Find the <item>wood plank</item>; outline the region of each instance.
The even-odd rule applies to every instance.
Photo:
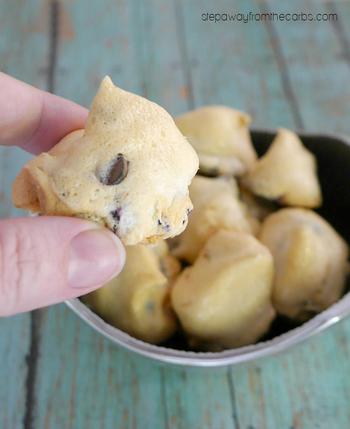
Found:
[[[165,427],[159,368],[152,362],[138,357],[117,347],[94,331],[78,318],[64,305],[59,305],[46,312],[42,324],[40,348],[39,372],[36,383],[36,409],[35,428],[76,428],[93,429],[97,427],[102,429],[113,428],[137,428],[148,427],[158,429]]]
[[[193,105],[191,82],[188,77],[183,29],[182,13],[176,6],[176,2],[166,4],[159,0],[153,0],[144,11],[144,28],[140,31],[140,35],[147,32],[148,36],[145,40],[143,68],[144,86],[148,97],[158,102],[174,114],[187,110]],[[232,405],[230,399],[230,389],[226,371],[212,371],[209,375],[207,370],[201,371],[190,369],[165,366],[162,370],[162,382],[164,386],[164,401],[167,420],[167,427],[173,429],[201,428],[205,429],[234,428],[236,427],[232,417]],[[158,15],[153,11],[159,11]]]
[[[186,71],[186,58],[184,58],[181,21],[182,17],[175,7],[158,0],[153,0],[144,11],[144,28],[140,35],[147,31],[148,36],[145,40],[143,68],[144,86],[148,97],[158,102],[174,114],[187,110],[191,107],[191,93],[192,89]],[[209,375],[206,371],[197,371],[192,369],[174,368],[165,365],[162,372],[164,387],[164,400],[169,428],[214,428],[235,427],[232,417],[232,406],[229,399],[230,391],[226,371],[216,371]],[[160,15],[154,14],[155,10],[159,11]]]
[[[175,38],[175,19],[171,5],[160,1],[151,1],[155,9],[146,6],[140,1],[134,0],[130,2],[120,1],[116,7],[115,2],[106,1],[102,10],[100,4],[91,5],[91,14],[82,13],[82,3],[78,1],[61,3],[65,6],[61,9],[61,31],[59,45],[59,60],[56,72],[56,93],[74,100],[86,106],[89,105],[99,83],[105,74],[109,74],[116,84],[126,89],[146,96],[159,103],[174,114],[187,108],[187,89],[184,85],[181,66],[181,60]],[[90,25],[96,25],[97,20],[101,22],[97,31],[85,31]],[[152,10],[158,10],[164,18],[160,21],[159,17],[152,18]],[[77,52],[79,52],[79,62],[77,62]],[[77,81],[81,82],[78,86]]]
[[[30,333],[29,330],[29,315],[23,315],[0,320],[0,350],[1,356],[0,379],[1,384],[0,389],[0,402],[1,406],[0,421],[1,428],[8,429],[20,427],[26,412],[26,383],[27,371],[26,354],[29,348]]]
[[[15,76],[41,88],[45,88],[47,79],[47,58],[48,54],[47,31],[47,15],[42,11],[46,9],[42,1],[36,0],[13,0],[10,5],[5,0],[0,0],[0,26],[1,30],[0,47],[1,70]],[[0,427],[5,429],[20,428],[28,419],[28,407],[33,406],[30,402],[31,380],[29,376],[31,366],[27,359],[30,348],[31,332],[31,319],[29,313],[0,320],[0,354],[1,358],[0,373]],[[14,178],[23,164],[29,159],[29,155],[18,149],[12,148],[0,148],[0,217],[18,216],[21,212],[14,209],[11,202],[11,185]]]
[[[226,369],[204,369],[167,367],[163,369],[166,378],[165,389],[165,394],[169,429],[198,429],[207,428],[215,429],[238,428],[234,419],[234,410],[232,406],[230,394],[230,387],[228,381]]]
[[[97,421],[106,428],[123,427],[141,427],[163,428],[168,426],[168,408],[172,416],[172,398],[186,390],[191,393],[187,380],[174,375],[172,368],[164,367],[160,373],[159,367],[141,358],[130,355],[112,346],[85,326],[61,306],[49,310],[43,323],[40,353],[40,373],[36,384],[37,410],[36,426],[40,427],[46,424],[50,427],[95,427]],[[95,91],[99,79],[107,72],[122,86],[146,95],[174,112],[180,112],[188,107],[188,91],[185,84],[179,48],[177,42],[173,7],[156,0],[147,8],[140,2],[132,2],[129,8],[124,5],[117,9],[114,2],[106,5],[103,16],[94,10],[92,15],[98,15],[101,28],[93,26],[98,39],[93,38],[95,46],[105,46],[106,52],[103,60],[97,61],[100,57],[100,50],[85,52],[80,74],[77,68],[76,57],[72,54],[90,38],[82,29],[88,27],[82,16],[82,3],[65,4],[64,21],[61,26],[69,22],[70,32],[75,37],[65,40],[66,35],[60,39],[58,65],[58,71],[55,76],[57,93],[68,96],[67,81],[69,76],[73,98],[85,104]],[[202,401],[196,401],[196,412],[210,420],[203,419],[203,428],[222,427],[222,422],[231,422],[231,404],[227,399],[222,401],[225,405],[216,405],[215,396],[226,398],[230,390],[224,373],[221,377],[211,377],[209,384],[214,395],[202,395]],[[187,428],[197,415],[185,407],[183,414],[177,416],[179,424]],[[63,353],[57,353],[56,338],[60,338],[62,350],[69,350],[70,362],[64,363]],[[202,385],[207,386],[206,375],[202,374],[195,382],[195,391],[205,391]],[[64,420],[64,411],[60,412],[53,404],[59,402],[63,410],[69,409],[69,420]],[[137,31],[131,33],[126,24],[131,20]],[[75,89],[80,80],[80,88],[86,88],[85,95]],[[215,416],[219,411],[220,426],[215,426]],[[153,15],[152,10],[161,10],[161,17]],[[84,19],[90,19],[91,9]],[[85,76],[84,69],[89,69],[90,73]],[[96,63],[105,65],[100,69]],[[74,76],[69,69],[76,70]]]
[[[88,107],[89,106],[101,80],[108,73],[116,83],[122,85],[125,89],[139,93],[142,91],[138,68],[137,50],[133,41],[136,18],[128,1],[123,0],[117,3],[109,0],[102,3],[96,2],[90,2],[88,9],[83,1],[73,1],[60,1],[59,16],[59,34],[57,67],[55,71],[55,92]]]
[[[295,121],[288,102],[285,98],[281,78],[278,72],[278,66],[273,52],[270,48],[268,35],[261,24],[253,23],[223,23],[205,22],[201,20],[201,14],[209,12],[239,12],[260,11],[255,2],[239,1],[221,0],[214,8],[211,1],[196,0],[189,2],[183,1],[182,13],[184,24],[182,35],[185,39],[190,79],[193,86],[194,102],[197,106],[207,104],[224,104],[244,110],[251,114],[253,118],[253,126],[272,127],[281,126],[292,127]]]
[[[349,427],[350,413],[346,404],[350,389],[349,379],[346,374],[348,370],[348,351],[343,350],[347,347],[348,339],[345,339],[345,346],[340,344],[339,337],[335,335],[337,328],[333,328],[323,334],[310,340],[306,343],[278,356],[259,361],[233,369],[232,373],[236,402],[238,419],[241,426],[258,429],[291,428],[312,428],[316,427],[322,429],[333,427],[344,429]]]
[[[141,25],[138,30],[134,32],[133,41],[135,47],[138,51],[138,72],[143,94],[148,98],[160,104],[172,114],[175,115],[187,109],[190,89],[185,79],[183,61],[176,24],[176,13],[173,2],[166,2],[159,0],[152,0],[146,5],[138,0],[133,0],[133,16],[137,16]]]
[[[101,337],[81,321],[61,304],[48,310],[42,322],[39,365],[40,369],[36,383],[36,399],[37,407],[34,427],[67,428],[77,427],[92,428],[164,428],[166,423],[163,404],[160,369],[157,365],[122,350]],[[59,29],[60,37],[58,47],[57,69],[55,73],[55,91],[85,105],[89,104],[102,77],[108,73],[120,86],[140,93],[144,91],[143,74],[139,69],[139,37],[135,32],[142,27],[142,10],[136,13],[135,5],[128,2],[105,1],[102,8],[98,2],[93,2],[86,9],[86,3],[82,0],[73,2],[68,1],[61,3]]]
[[[273,62],[273,54],[269,51],[260,52],[255,45],[260,38],[268,39],[263,29],[253,34],[252,40],[248,36],[248,29],[229,28],[217,25],[209,27],[198,19],[202,10],[211,10],[211,2],[182,2],[182,7],[179,7],[176,14],[178,30],[179,46],[181,51],[188,102],[187,109],[195,105],[214,103],[223,103],[249,111],[256,117],[259,112],[256,123],[265,126],[266,124],[277,125],[273,118],[273,111],[269,111],[266,107],[271,92],[277,93],[280,104],[273,106],[284,115],[282,123],[286,126],[291,126],[294,117],[289,110],[288,102],[284,100],[281,82],[268,78],[277,68],[277,64]],[[202,428],[240,427],[236,417],[236,406],[233,392],[227,371],[197,371],[186,369],[172,369],[168,368],[164,370],[166,399],[169,428],[182,428],[195,427]],[[257,79],[253,78],[254,65],[251,51],[259,57],[266,55],[267,70],[263,69]],[[228,11],[232,5],[228,2],[220,2],[220,9]],[[217,44],[220,39],[227,50],[219,50]],[[258,91],[258,96],[251,96]]]
[[[48,56],[47,23],[47,7],[39,8],[40,1],[32,0],[25,2],[21,0],[14,1],[10,7],[6,7],[6,0],[0,0],[0,5],[2,12],[0,16],[0,25],[3,35],[0,39],[1,70],[38,87],[45,89],[47,84],[47,60]],[[18,210],[13,207],[11,201],[11,184],[22,166],[31,156],[18,148],[0,148],[0,174],[1,198],[0,217],[23,215],[23,211]],[[33,64],[33,54],[37,58]]]
[[[241,426],[258,429],[271,428],[327,428],[331,427],[348,428],[350,423],[350,415],[346,403],[346,399],[350,393],[349,356],[350,321],[345,321],[327,332],[312,339],[305,344],[279,356],[262,360],[245,366],[233,368],[231,372],[237,407],[237,416]],[[349,77],[348,65],[340,53],[340,46],[331,24],[323,23],[275,23],[272,30],[266,26],[272,47],[280,64],[281,73],[286,73],[291,86],[304,128],[308,130],[329,132],[336,131],[348,132],[349,124],[347,120],[349,114],[349,93],[346,83]],[[268,3],[269,11],[293,12],[305,10],[314,13],[326,11],[324,3],[318,2],[284,1],[276,2],[272,1]]]
[[[227,373],[223,371],[200,371],[158,366],[121,350],[101,338],[62,306],[56,306],[44,315],[40,348],[40,370],[36,384],[35,428],[45,427],[124,428],[181,428],[196,427],[285,428],[333,427],[335,414],[338,429],[349,427],[349,415],[345,401],[349,394],[348,366],[349,348],[349,322],[344,323],[287,354],[234,368]],[[279,67],[271,44],[271,34],[262,26],[246,24],[236,26],[200,23],[198,17],[203,8],[212,9],[209,2],[183,2],[183,8],[175,13],[171,6],[159,1],[152,1],[153,10],[162,10],[159,17],[140,2],[104,2],[103,9],[96,3],[87,9],[83,1],[66,2],[63,17],[58,66],[55,77],[57,92],[87,105],[102,75],[107,72],[123,87],[142,93],[159,102],[175,113],[185,110],[191,105],[216,102],[229,104],[250,111],[256,118],[255,124],[264,126],[274,125],[294,126],[295,114],[286,95]],[[331,46],[329,57],[340,61],[336,54],[340,49],[335,35],[319,27],[306,37],[307,45],[303,46],[303,37],[298,38],[299,50],[285,47],[295,41],[295,31],[282,25],[278,31],[292,86],[306,127],[332,123],[337,129],[346,131],[343,106],[335,115],[332,102],[324,107],[332,95],[319,83],[314,86],[312,76],[316,71],[317,62],[310,67],[308,53],[316,52],[317,61],[322,61],[320,47]],[[322,63],[323,82],[330,78],[333,86],[345,86],[345,72],[342,65],[339,82],[333,82],[337,68]],[[11,427],[20,427],[20,418],[7,417],[6,412],[3,420]],[[12,414],[14,400],[0,394],[0,403],[10,404]],[[235,2],[235,9],[242,11],[247,7],[245,2]],[[18,356],[12,353],[6,365],[7,371]],[[225,49],[220,55],[217,51],[218,40],[223,40]],[[177,17],[177,26],[185,32],[176,38],[174,26]],[[220,9],[233,8],[230,2],[220,2]],[[307,77],[303,76],[302,63],[307,60]],[[313,90],[321,93],[315,94],[308,89],[311,83]]]
[[[342,47],[331,22],[318,22],[314,21],[305,23],[290,23],[276,22],[273,26],[277,35],[272,34],[272,39],[280,39],[283,58],[288,65],[288,73],[299,110],[304,122],[303,126],[306,130],[321,132],[341,132],[346,133],[350,131],[350,123],[344,119],[349,116],[350,110],[349,104],[350,96],[350,89],[347,83],[349,76],[349,64],[342,51]],[[292,4],[285,0],[277,3],[273,1],[268,3],[269,9],[275,11],[292,12],[304,10],[313,14],[330,12],[324,2],[295,0]],[[349,3],[339,1],[339,7],[342,3],[349,5]]]
[[[327,2],[327,8],[329,13],[337,13],[337,19],[331,22],[335,33],[338,39],[339,45],[339,56],[345,61],[350,68],[350,32],[348,24],[350,20],[350,5],[349,1],[336,0]]]
[[[249,112],[253,117],[253,125],[267,127],[280,126],[295,127],[295,115],[287,98],[278,62],[270,43],[268,34],[263,26],[255,23],[249,24],[225,24],[205,23],[200,20],[201,13],[214,12],[211,2],[199,2],[183,2],[182,13],[185,21],[184,32],[188,71],[193,87],[193,97],[195,105],[220,103],[233,106]],[[221,391],[221,395],[213,395],[221,401],[230,400],[233,423],[237,428],[261,429],[266,422],[265,408],[258,405],[263,392],[250,390],[245,378],[251,374],[244,365],[228,370],[228,376],[230,395]],[[234,12],[260,11],[259,6],[251,2],[235,1]],[[232,12],[232,3],[224,0],[214,10]],[[174,416],[181,410],[181,403],[172,406]],[[185,408],[187,413],[201,416],[194,410]],[[213,389],[205,388],[202,383],[201,388],[209,392]],[[257,425],[250,428],[250,421]],[[210,393],[210,401],[214,400]],[[277,424],[268,428],[278,427]]]

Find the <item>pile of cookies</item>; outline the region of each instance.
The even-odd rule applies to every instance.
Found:
[[[93,103],[86,128],[69,135],[48,153],[41,155],[28,163],[17,178],[14,187],[14,201],[17,206],[45,214],[77,216],[99,222],[114,231],[126,245],[126,264],[121,274],[101,288],[83,298],[84,302],[109,323],[137,338],[155,344],[162,344],[180,332],[186,342],[186,349],[216,351],[254,343],[267,333],[277,314],[298,322],[303,322],[337,301],[344,291],[348,269],[348,246],[331,225],[313,210],[322,205],[322,195],[317,175],[316,158],[304,146],[296,134],[286,129],[280,129],[266,153],[259,160],[252,144],[249,129],[250,119],[248,115],[225,106],[208,106],[184,114],[173,120],[160,106],[115,87],[109,78],[105,78]]]
[[[268,331],[277,314],[302,322],[323,310],[339,299],[343,292],[348,270],[348,248],[345,242],[326,220],[311,209],[321,206],[322,200],[315,157],[305,148],[296,134],[285,129],[280,129],[265,155],[258,159],[251,142],[248,126],[250,121],[247,115],[227,107],[211,106],[186,113],[174,121],[195,149],[200,159],[200,169],[190,186],[190,197],[194,207],[187,228],[178,236],[150,247],[140,245],[127,247],[127,263],[121,275],[102,288],[85,297],[85,301],[108,322],[142,340],[156,344],[163,343],[179,329],[187,340],[186,349],[215,351],[255,343]]]

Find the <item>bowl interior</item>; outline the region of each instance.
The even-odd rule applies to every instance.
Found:
[[[299,133],[303,143],[316,157],[318,165],[318,176],[320,181],[323,197],[323,206],[317,211],[330,222],[333,227],[339,232],[348,243],[350,243],[350,148],[349,141],[344,137]],[[252,132],[252,138],[254,146],[260,156],[267,150],[276,132],[256,130]]]
[[[350,295],[346,294],[340,301],[300,326],[280,317],[275,320],[266,336],[256,344],[235,349],[212,353],[197,353],[186,350],[181,335],[176,336],[161,346],[156,346],[142,342],[107,324],[78,300],[72,300],[67,303],[75,312],[98,331],[115,342],[138,353],[160,361],[197,366],[218,366],[246,361],[262,356],[276,353],[304,340],[313,334],[331,325],[350,313]],[[323,135],[299,133],[304,145],[316,156],[318,164],[318,173],[323,195],[323,206],[317,211],[332,224],[335,229],[350,243],[350,142],[344,137],[333,135]],[[276,133],[276,130],[252,130],[252,136],[253,144],[259,156],[265,153]],[[350,288],[349,279],[346,291]]]

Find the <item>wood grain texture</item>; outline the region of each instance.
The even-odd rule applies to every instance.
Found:
[[[350,20],[350,9],[348,1],[342,2],[336,1],[336,2],[330,0],[327,4],[327,8],[330,13],[337,13],[337,20],[332,22],[333,27],[338,39],[340,47],[340,57],[344,59],[350,68],[350,33],[348,24]]]
[[[148,427],[152,428],[177,427],[191,427],[194,420],[203,427],[222,428],[229,422],[233,428],[231,406],[226,374],[212,375],[208,380],[205,372],[195,378],[192,386],[191,371],[185,371],[187,379],[179,378],[172,368],[163,368],[161,372],[159,366],[114,347],[94,333],[62,306],[58,306],[47,312],[42,324],[39,362],[40,372],[36,381],[36,399],[37,407],[35,427],[65,428],[76,427],[95,427],[96,422],[101,422],[101,427]],[[105,15],[99,15],[103,28],[93,26],[99,37],[93,42],[98,46],[104,46],[105,68],[100,72],[95,66],[101,56],[100,49],[91,49],[84,53],[84,64],[78,68],[76,60],[72,59],[71,53],[77,51],[85,39],[84,33],[78,29],[86,27],[87,23],[82,21],[81,4],[63,3],[64,9],[61,13],[55,91],[66,96],[66,76],[61,71],[64,63],[65,73],[70,73],[72,89],[79,85],[90,90],[82,97],[73,90],[77,101],[88,104],[104,72],[110,73],[113,79],[122,86],[144,94],[175,112],[179,112],[188,109],[188,91],[186,87],[172,5],[164,6],[164,2],[152,1],[153,9],[146,8],[142,2],[132,2],[120,10],[113,2],[105,8]],[[174,398],[179,394],[185,401],[181,410],[173,407]],[[62,33],[68,19],[71,34],[76,35],[68,41]],[[137,28],[137,34],[130,34],[129,21]],[[151,16],[150,10],[161,10],[161,16]],[[95,70],[95,74],[85,74],[86,69]],[[189,396],[194,407],[187,406]],[[60,412],[54,405],[57,401],[60,405]],[[106,20],[111,20],[114,25],[108,26]],[[84,18],[90,19],[91,10]],[[132,74],[136,64],[137,75]],[[57,340],[61,346],[57,353]],[[225,405],[220,405],[222,396]],[[192,399],[191,386],[195,394]],[[162,39],[156,36],[164,33]],[[188,395],[181,394],[188,389]],[[118,38],[114,35],[118,28]],[[139,37],[147,33],[148,37]],[[216,417],[219,409],[220,418]],[[202,390],[202,396],[197,395]]]
[[[280,55],[288,66],[288,73],[298,109],[303,119],[303,127],[309,131],[328,132],[350,132],[349,121],[344,120],[349,114],[350,87],[346,83],[349,78],[349,64],[342,51],[342,46],[331,22],[318,22],[314,21],[305,23],[289,23],[277,22],[273,24],[274,31],[270,38],[273,45],[280,45],[281,51]],[[325,2],[296,0],[292,3],[287,1],[269,3],[261,2],[262,11],[267,4],[269,10],[288,12],[305,10],[313,14],[329,12]],[[349,3],[340,1],[338,5],[342,4],[349,9]]]
[[[285,97],[281,78],[274,53],[269,44],[269,38],[263,24],[255,23],[223,23],[203,22],[200,14],[214,11],[225,12],[259,12],[259,7],[255,2],[222,0],[214,7],[210,0],[196,0],[191,2],[183,1],[178,3],[181,7],[184,24],[183,32],[188,60],[189,76],[193,86],[194,101],[195,105],[214,104],[223,104],[245,110],[253,116],[255,126],[270,127],[282,126],[290,127],[294,125],[293,115],[290,109],[289,102]]]
[[[208,0],[175,1],[107,0],[87,4],[84,0],[58,1],[58,26],[55,65],[50,82],[55,92],[88,106],[102,77],[108,73],[119,86],[144,95],[161,104],[174,114],[202,104],[222,103],[248,111],[253,117],[255,126],[303,127],[308,130],[349,132],[349,30],[346,24],[350,15],[350,2],[338,1],[327,4],[317,1],[269,1],[219,0],[215,6]],[[350,322],[346,321],[287,353],[248,364],[220,370],[198,370],[159,365],[114,346],[78,319],[62,304],[41,313],[37,371],[34,375],[31,428],[40,429],[90,428],[117,429],[193,429],[321,429],[349,429],[350,411],[347,403],[350,393]],[[27,2],[15,0],[0,17],[0,27],[5,37],[0,38],[0,59],[9,73],[42,87],[46,87],[49,68],[48,27],[50,11],[48,2],[31,0]],[[27,371],[24,358],[29,348],[29,317],[21,316],[0,322],[0,354],[4,356],[0,370],[0,428],[29,428],[24,424]],[[200,20],[201,13],[214,11],[257,12],[267,8],[272,11],[309,11],[316,13],[335,8],[342,18],[342,26],[328,23],[248,23],[205,23]],[[13,177],[27,157],[19,151],[1,150],[0,155],[0,216],[15,215],[10,203],[8,190]],[[0,0],[0,5],[9,5],[9,1]]]
[[[205,369],[201,369],[177,368],[173,367],[171,368],[164,368],[165,386],[165,398],[168,421],[168,428],[173,429],[185,429],[189,428],[198,429],[207,428],[224,429],[229,428],[238,429],[234,417],[234,405],[231,401],[230,390],[226,369],[213,369],[209,371]]]
[[[232,369],[232,376],[234,381],[237,412],[241,426],[258,429],[283,428],[325,428],[334,427],[345,428],[349,427],[349,410],[346,404],[349,393],[348,362],[347,354],[336,335],[337,327],[284,354]]]
[[[40,370],[36,382],[36,399],[37,407],[34,427],[65,428],[137,428],[141,427],[162,428],[166,425],[165,407],[163,403],[161,374],[158,366],[116,348],[78,320],[68,309],[61,305],[49,310],[42,321],[39,364]],[[57,68],[54,77],[54,86],[57,93],[72,98],[86,106],[90,103],[100,81],[104,74],[110,74],[114,81],[125,88],[141,93],[145,91],[145,76],[140,66],[143,44],[136,30],[143,27],[144,10],[133,3],[125,2],[105,1],[103,9],[96,1],[87,9],[84,1],[67,2],[60,2]],[[78,62],[76,52],[80,52]]]
[[[103,428],[136,428],[140,427],[163,428],[165,424],[164,405],[162,401],[160,375],[159,368],[151,362],[130,354],[114,346],[74,316],[67,307],[60,305],[47,311],[42,322],[42,333],[39,364],[40,370],[36,382],[36,411],[35,428],[84,428],[88,429]]]
[[[59,30],[57,67],[55,71],[55,90],[58,94],[72,99],[84,105],[89,106],[101,80],[108,73],[116,83],[120,82],[125,89],[140,93],[142,89],[138,67],[138,52],[133,41],[134,33],[133,29],[137,28],[136,19],[132,11],[131,2],[123,0],[117,2],[109,0],[103,1],[103,5],[99,2],[91,2],[87,8],[84,1],[59,1]]]
[[[48,52],[47,23],[47,16],[45,6],[42,1],[30,0],[26,1],[22,0],[5,1],[1,0],[0,5],[0,66],[1,70],[42,88],[46,88],[47,76],[47,56]],[[29,375],[31,371],[31,365],[28,360],[31,338],[31,318],[30,313],[0,320],[0,354],[1,358],[0,373],[0,428],[9,429],[25,427],[25,422],[28,415],[27,408],[32,406],[30,402],[31,379]],[[13,209],[11,201],[11,184],[21,166],[29,159],[29,155],[19,149],[11,148],[0,148],[0,217],[17,216],[24,213]]]
[[[350,386],[348,345],[350,322],[346,321],[327,332],[310,340],[305,344],[277,357],[262,360],[240,368],[231,369],[240,426],[254,429],[275,428],[348,428],[350,424],[350,415],[346,404]],[[308,131],[339,132],[349,132],[349,124],[346,119],[350,113],[349,92],[343,85],[349,77],[349,70],[336,35],[331,23],[276,23],[266,26],[272,48],[278,61],[281,73],[287,74],[286,80],[290,85],[285,92],[292,91],[296,103],[290,108],[298,111],[294,115],[296,127],[298,115],[302,118],[302,126]],[[327,12],[325,4],[320,2],[260,2],[261,11],[290,12],[306,10],[312,13]]]

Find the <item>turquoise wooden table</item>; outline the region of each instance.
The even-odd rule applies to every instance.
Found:
[[[0,67],[4,72],[88,106],[102,76],[108,74],[121,86],[158,102],[174,114],[208,103],[222,103],[245,110],[252,115],[256,126],[271,127],[282,126],[313,131],[350,133],[350,1],[264,1],[228,0],[212,1],[110,0],[93,1],[79,0],[56,1],[44,0],[0,0]],[[215,429],[348,429],[350,425],[350,320],[345,321],[287,353],[242,365],[217,370],[191,369],[161,365],[127,352],[104,339],[78,319],[65,305],[61,304],[51,308],[0,320],[0,429]],[[284,12],[337,13],[338,20],[330,22],[204,22],[201,13],[216,12]],[[11,206],[9,185],[28,156],[19,150],[3,149],[0,154],[0,217],[19,215]]]

